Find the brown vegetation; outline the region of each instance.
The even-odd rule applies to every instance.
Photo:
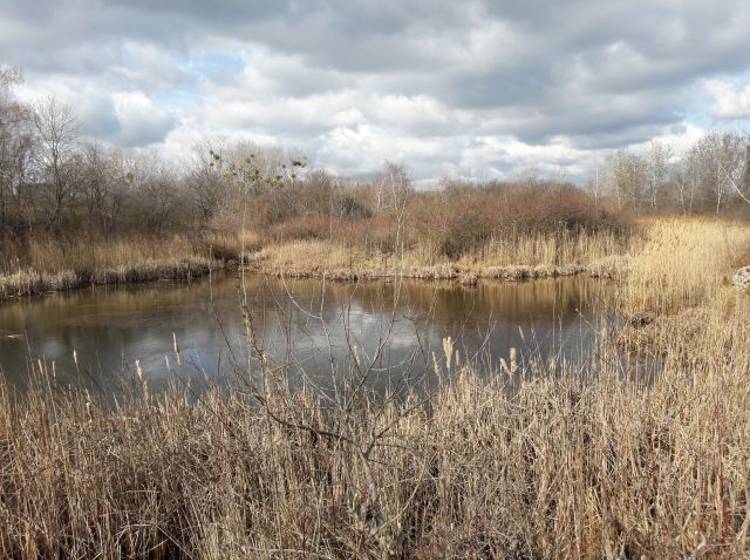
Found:
[[[620,309],[670,311],[644,327],[624,329],[604,321],[595,328],[596,342],[580,364],[551,363],[528,356],[521,363],[512,352],[494,372],[461,360],[447,339],[442,356],[433,356],[436,377],[446,380],[423,403],[424,392],[381,404],[362,395],[353,407],[341,408],[312,387],[292,393],[286,386],[284,364],[266,364],[272,390],[259,390],[242,374],[230,392],[214,391],[197,398],[184,388],[153,396],[139,370],[133,395],[112,409],[87,392],[54,392],[43,363],[34,368],[35,388],[22,399],[0,384],[0,440],[4,459],[0,471],[0,552],[7,557],[360,558],[582,558],[681,557],[742,558],[750,554],[750,483],[747,477],[750,399],[747,313],[750,301],[720,281],[731,268],[736,249],[746,246],[750,228],[736,223],[677,220],[647,224],[647,234],[630,256]],[[250,321],[248,346],[256,348]]]
[[[99,407],[95,399],[75,392],[53,396],[39,371],[39,388],[19,403],[4,386],[0,394],[0,430],[5,456],[0,473],[0,549],[6,557],[298,558],[469,557],[607,558],[624,557],[742,557],[750,551],[747,429],[750,424],[747,339],[746,308],[724,317],[710,313],[692,338],[676,327],[659,334],[670,337],[670,351],[659,375],[646,389],[634,369],[623,371],[603,332],[598,350],[588,358],[582,371],[569,370],[559,379],[547,376],[548,364],[531,362],[522,370],[513,365],[480,382],[469,365],[453,364],[455,380],[432,395],[429,414],[424,406],[361,410],[361,430],[388,428],[388,437],[372,453],[372,475],[378,480],[383,521],[373,532],[362,504],[368,504],[371,483],[357,456],[344,440],[316,435],[341,429],[340,419],[315,394],[278,395],[274,405],[293,407],[295,421],[312,429],[297,429],[270,420],[262,408],[250,406],[243,391],[207,394],[194,405],[180,390],[158,397],[140,396],[114,410]],[[505,384],[524,378],[514,393]],[[644,358],[650,349],[638,348]]]
[[[724,284],[729,284],[733,269],[750,242],[750,227],[744,222],[722,221],[697,218],[674,218],[649,221],[644,229],[645,235],[631,247],[630,254],[625,257],[623,268],[626,280],[620,289],[624,307],[630,310],[654,312],[660,314],[672,313],[686,307],[693,307],[711,303]]]
[[[156,396],[136,364],[135,393],[111,407],[84,390],[54,390],[50,372],[41,361],[33,365],[34,387],[22,397],[0,381],[0,554],[10,558],[150,557],[155,558],[519,558],[744,557],[750,554],[750,499],[748,298],[725,285],[733,267],[747,262],[750,227],[725,219],[669,218],[631,220],[626,212],[739,213],[750,184],[743,137],[709,134],[670,173],[664,148],[654,144],[646,157],[622,152],[611,157],[604,181],[586,192],[558,181],[524,181],[475,185],[447,184],[435,192],[416,192],[401,168],[390,165],[373,181],[355,184],[305,170],[304,162],[241,145],[220,149],[201,146],[190,169],[178,173],[153,157],[134,157],[77,142],[75,114],[53,101],[31,110],[0,94],[0,299],[96,284],[193,277],[227,261],[281,275],[326,275],[344,279],[390,276],[454,279],[472,286],[482,277],[513,279],[584,272],[618,278],[615,320],[593,325],[595,342],[580,364],[551,363],[530,355],[520,365],[514,352],[494,368],[461,361],[446,338],[442,356],[428,356],[441,383],[435,391],[419,387],[399,399],[362,392],[366,375],[343,402],[311,386],[292,392],[287,384],[290,364],[270,364],[255,338],[249,310],[243,305],[248,349],[264,376],[260,389],[240,365],[234,388],[197,396],[184,386]],[[363,368],[351,348],[354,371]],[[178,348],[170,362],[181,367]],[[0,88],[15,77],[2,74]]]
[[[163,238],[129,237],[110,241],[74,239],[69,241],[47,238],[30,240],[22,256],[9,260],[0,271],[0,300],[96,285],[124,284],[163,280],[183,280],[200,277],[220,265],[196,253],[193,246],[183,237]]]

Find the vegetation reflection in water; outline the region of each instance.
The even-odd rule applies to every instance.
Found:
[[[307,280],[282,281],[258,276],[246,276],[246,288],[263,345],[275,360],[295,363],[299,371],[317,378],[330,376],[330,339],[336,363],[350,359],[348,344],[361,348],[364,355],[372,355],[380,340],[387,338],[378,366],[384,374],[381,383],[408,367],[422,369],[432,350],[441,348],[443,337],[452,337],[459,352],[466,356],[482,351],[486,359],[497,361],[513,348],[543,354],[562,348],[572,351],[584,348],[589,338],[586,319],[608,290],[607,285],[588,278],[551,279],[519,283],[484,282],[475,288],[464,288],[453,283],[403,282],[372,282],[356,285]],[[171,378],[166,360],[177,340],[185,367],[194,383],[223,382],[231,375],[232,360],[245,365],[245,339],[236,278],[226,276],[217,280],[178,286],[171,285],[90,290],[0,305],[0,366],[16,385],[25,386],[28,360],[54,361],[58,378],[63,384],[86,381],[111,388],[124,372],[131,371],[136,359],[156,389]]]

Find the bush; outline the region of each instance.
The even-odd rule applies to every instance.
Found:
[[[604,232],[625,235],[630,232],[630,221],[626,216],[594,201],[590,195],[572,185],[553,183],[491,183],[483,186],[449,185],[441,191],[417,194],[412,200],[409,209],[410,232],[416,244],[431,247],[440,256],[455,260],[483,247],[492,239],[513,239],[524,236],[539,235],[561,235],[567,233],[593,233]]]
[[[482,247],[492,235],[493,227],[490,214],[477,205],[470,205],[459,213],[454,213],[448,220],[445,228],[440,234],[440,253],[451,260],[456,260],[473,250]]]
[[[332,221],[331,217],[320,214],[310,216],[305,216],[293,218],[273,225],[267,229],[266,234],[269,239],[274,242],[283,242],[293,240],[327,239],[331,236]]]
[[[345,192],[334,198],[334,212],[336,216],[341,218],[360,219],[369,218],[372,216],[372,212],[351,192]]]

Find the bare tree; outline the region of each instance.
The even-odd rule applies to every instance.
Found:
[[[138,220],[139,229],[155,235],[162,235],[171,230],[174,224],[180,220],[183,210],[184,197],[179,178],[174,170],[166,166],[154,151],[140,154],[130,162],[130,169],[126,176],[133,198],[131,211]]]
[[[83,204],[88,225],[102,235],[109,236],[114,233],[115,227],[121,216],[128,190],[124,160],[117,151],[108,151],[99,144],[88,144],[76,158],[81,164],[80,178],[76,188],[78,196]]]
[[[74,188],[73,174],[75,170],[73,166],[69,165],[77,146],[78,134],[78,119],[71,106],[61,102],[52,96],[35,107],[33,118],[39,149],[37,153],[39,170],[43,175],[47,194],[42,211],[46,213],[45,228],[54,229],[60,226],[64,216],[65,206]]]
[[[23,185],[27,182],[30,171],[34,145],[30,122],[30,112],[26,107],[13,99],[11,87],[22,78],[17,69],[0,68],[0,233],[9,227],[18,227],[27,213],[27,209],[22,200],[23,194]]]
[[[734,190],[733,184],[738,184],[741,178],[743,167],[743,160],[745,152],[743,139],[736,134],[712,132],[703,137],[692,147],[687,156],[687,171],[691,180],[696,182],[694,202],[698,209],[706,211],[711,210],[718,215],[730,201]]]
[[[607,181],[609,190],[613,192],[619,207],[623,208],[627,207],[636,212],[641,209],[644,199],[647,172],[646,163],[641,157],[626,150],[621,150],[609,156],[607,163]]]
[[[659,202],[662,188],[667,178],[669,161],[672,156],[672,151],[671,147],[657,140],[653,140],[650,145],[646,163],[648,180],[649,200],[651,209],[655,211]]]
[[[696,190],[696,183],[695,178],[690,174],[688,159],[683,159],[674,166],[672,172],[672,182],[674,202],[677,206],[682,214],[691,214]]]
[[[724,161],[720,161],[720,167],[721,179],[727,182],[732,195],[736,196],[746,203],[750,204],[750,143],[745,139],[746,144],[744,151],[745,157],[733,158],[729,158],[728,168]],[[734,150],[730,153],[742,152],[741,148],[738,150]]]
[[[227,183],[222,173],[221,160],[214,159],[213,154],[222,152],[222,148],[219,142],[206,139],[195,144],[192,149],[193,155],[193,160],[188,179],[188,185],[199,214],[204,223],[208,223],[214,216],[227,196]]]
[[[602,197],[603,188],[603,184],[600,172],[600,163],[598,155],[595,154],[594,159],[594,173],[592,178],[588,181],[587,186],[594,199],[595,205],[598,205]]]

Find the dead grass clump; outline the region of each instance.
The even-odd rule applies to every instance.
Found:
[[[188,239],[177,236],[173,238],[151,238],[133,237],[108,240],[59,240],[51,238],[30,240],[28,251],[23,260],[16,263],[14,268],[6,267],[6,271],[0,275],[0,299],[42,294],[48,292],[68,290],[98,284],[120,284],[166,280],[182,280],[200,277],[208,273],[211,267],[216,267],[207,257],[200,255]]]
[[[240,257],[243,251],[247,254],[255,253],[261,250],[263,245],[259,235],[254,230],[218,231],[205,234],[202,240],[203,253],[210,256],[214,259],[226,262],[240,262]]]
[[[627,281],[623,283],[622,296],[623,307],[633,312],[648,311],[659,313],[670,313],[685,307],[694,307],[711,301],[733,271],[733,264],[750,242],[750,226],[744,223],[702,218],[684,218],[662,219],[646,222],[645,235],[634,244],[627,258]]]
[[[36,295],[49,292],[70,290],[81,287],[84,283],[73,271],[65,271],[53,273],[39,272],[32,270],[22,269],[9,274],[0,275],[0,300]]]

